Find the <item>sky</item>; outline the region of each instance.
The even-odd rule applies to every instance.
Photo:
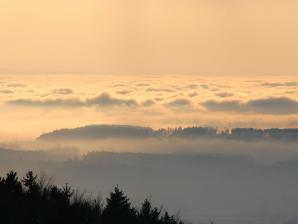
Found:
[[[298,56],[298,27],[297,1],[287,0],[153,0],[50,0],[12,0],[8,1],[0,0],[0,100],[1,118],[0,139],[34,139],[40,134],[57,128],[72,127],[101,123],[108,124],[124,124],[150,126],[154,128],[198,125],[220,127],[257,127],[261,128],[274,127],[298,127],[298,65],[296,60]]]
[[[90,0],[83,1],[77,0],[54,0],[50,1],[42,0],[12,0],[8,1],[0,0],[0,73],[80,73],[119,74],[185,74],[246,76],[251,75],[296,75],[298,71],[298,65],[296,61],[298,49],[297,37],[298,33],[298,16],[296,12],[298,5],[297,1],[291,0],[201,0]]]

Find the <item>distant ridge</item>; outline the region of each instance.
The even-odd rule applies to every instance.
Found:
[[[53,139],[59,140],[92,139],[96,139],[119,138],[145,138],[153,136],[154,132],[152,128],[137,126],[123,125],[87,125],[89,126],[77,127],[79,128],[63,129],[55,130],[51,132],[43,134],[36,139],[41,140],[55,140]]]
[[[69,140],[89,140],[112,139],[131,139],[154,138],[169,138],[173,137],[182,138],[201,138],[224,139],[247,141],[267,140],[269,141],[276,140],[274,141],[298,142],[298,129],[281,129],[277,128],[267,129],[243,128],[237,128],[221,130],[209,127],[199,127],[173,128],[154,130],[149,127],[126,125],[110,125],[104,124],[102,125],[90,125],[76,128],[55,130],[51,132],[40,135],[36,140],[62,140],[60,141]]]

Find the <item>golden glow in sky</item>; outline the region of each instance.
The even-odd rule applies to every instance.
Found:
[[[76,0],[8,0],[0,0],[0,68],[2,72],[34,73],[45,72],[69,72],[111,74],[173,74],[260,75],[295,75],[298,71],[297,59],[298,55],[298,26],[297,1],[291,0],[144,0],[88,0],[84,1]]]

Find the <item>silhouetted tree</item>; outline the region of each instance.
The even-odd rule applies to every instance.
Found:
[[[34,175],[32,171],[28,171],[26,175],[22,180],[23,185],[27,188],[27,193],[32,194],[37,193],[40,189],[40,187],[38,183],[37,182],[37,175]]]
[[[148,224],[150,224],[159,223],[159,219],[161,211],[160,209],[156,208],[157,207],[152,208],[152,206],[149,200],[147,199],[145,199],[145,201],[143,203],[139,213],[139,223]]]
[[[111,194],[103,208],[101,201],[92,199],[87,200],[84,195],[76,192],[67,184],[61,188],[52,184],[48,184],[44,179],[40,180],[41,179],[30,170],[20,182],[16,172],[10,171],[5,178],[0,177],[0,205],[1,223],[14,224],[63,224],[67,223],[76,224],[117,224],[121,223],[138,224],[181,224],[174,217],[165,212],[164,216],[160,217],[161,210],[156,208],[152,208],[151,203],[147,200],[145,200],[140,210],[136,210],[131,204],[127,196],[117,186]]]
[[[103,215],[103,223],[115,224],[122,223],[136,223],[136,209],[132,208],[128,198],[127,197],[118,187],[115,187],[114,192],[110,192],[110,196],[107,200],[107,204],[104,210]]]
[[[175,224],[178,222],[176,221],[174,216],[170,216],[167,211],[166,213],[165,211],[165,213],[162,219],[163,224]]]
[[[13,194],[21,194],[22,192],[22,185],[20,181],[18,180],[17,173],[12,171],[10,172],[9,172],[4,180],[5,186],[8,191]]]

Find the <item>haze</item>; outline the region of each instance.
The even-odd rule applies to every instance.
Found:
[[[236,0],[221,1],[217,0],[188,0],[184,1],[174,0],[89,0],[85,1],[61,0],[44,1],[34,0],[23,1],[19,0],[12,0],[8,1],[0,0],[0,28],[1,32],[0,43],[0,67],[2,72],[29,73],[69,72],[111,74],[207,74],[246,75],[280,75],[284,74],[293,75],[297,74],[298,68],[296,61],[298,49],[297,39],[298,35],[298,16],[296,12],[298,5],[297,1],[287,0]]]

